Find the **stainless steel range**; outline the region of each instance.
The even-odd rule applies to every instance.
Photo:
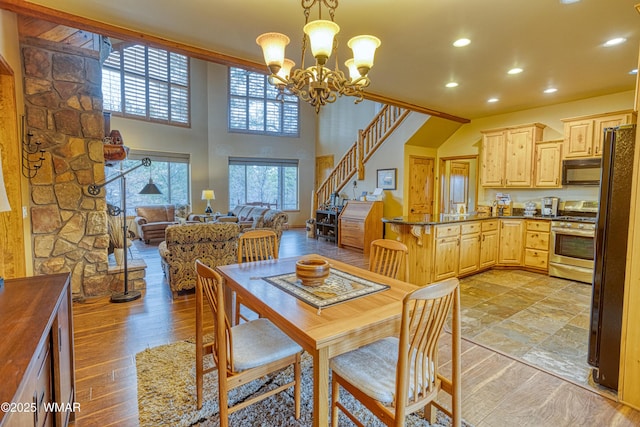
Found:
[[[566,201],[561,216],[554,218],[551,223],[551,248],[549,258],[549,275],[592,284],[593,279],[595,248],[596,218],[598,210],[598,202],[592,201]]]

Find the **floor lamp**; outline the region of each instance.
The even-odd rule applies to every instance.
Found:
[[[113,211],[109,214],[117,215],[121,212],[124,216],[122,231],[125,244],[125,253],[123,262],[124,272],[124,292],[112,294],[110,301],[116,303],[133,301],[141,297],[141,291],[128,290],[128,266],[126,249],[128,235],[127,231],[126,210],[126,175],[142,166],[148,167],[152,164],[150,158],[143,158],[139,164],[125,171],[124,171],[100,184],[93,184],[89,186],[87,190],[90,195],[97,196],[102,188],[108,184],[121,178],[122,208],[112,207]]]

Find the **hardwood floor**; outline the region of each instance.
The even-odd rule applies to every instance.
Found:
[[[144,349],[192,337],[195,331],[194,296],[187,293],[173,299],[162,273],[156,245],[136,242],[139,253],[147,263],[147,289],[141,300],[120,304],[110,303],[107,297],[73,303],[76,368],[76,400],[82,408],[76,415],[76,426],[138,426],[138,418],[135,355]],[[477,427],[514,426],[640,426],[640,412],[619,404],[594,392],[471,342],[464,339],[462,356],[463,418]],[[308,239],[303,229],[286,230],[281,243],[280,256],[285,257],[308,253],[316,253],[366,268],[369,261],[361,254],[353,251],[343,250],[321,240]],[[449,348],[443,339],[440,360],[444,374],[449,368]],[[448,398],[443,394],[440,400],[446,404]]]

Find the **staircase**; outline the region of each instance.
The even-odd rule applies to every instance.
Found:
[[[396,106],[385,105],[366,128],[359,131],[357,140],[348,150],[314,194],[314,208],[318,209],[319,205],[328,202],[331,194],[342,189],[357,174],[357,179],[362,180],[365,176],[365,164],[373,154],[392,133],[406,117],[410,111]]]

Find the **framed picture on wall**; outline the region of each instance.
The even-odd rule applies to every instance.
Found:
[[[396,190],[396,182],[397,168],[392,168],[390,169],[377,169],[377,187],[386,190]]]

